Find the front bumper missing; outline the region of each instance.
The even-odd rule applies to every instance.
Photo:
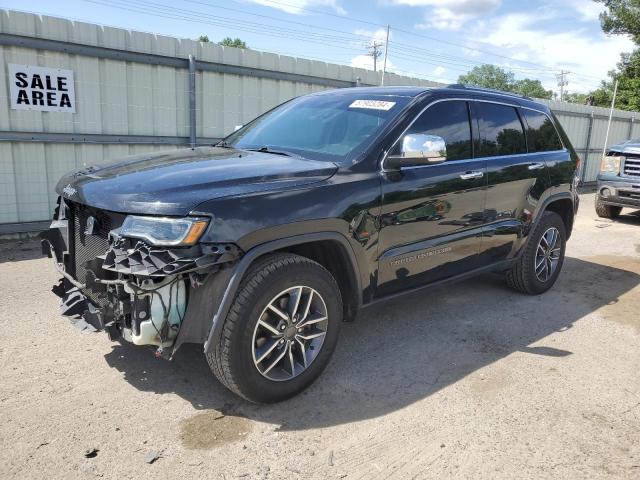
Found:
[[[51,229],[41,234],[43,254],[52,258],[55,269],[63,276],[59,283],[53,286],[52,292],[61,299],[60,310],[61,314],[70,318],[75,326],[82,330],[91,331],[97,331],[106,329],[100,312],[87,298],[81,291],[87,286],[79,282],[66,272],[64,266],[59,260],[56,250],[60,251],[60,248],[56,249],[53,242],[56,242],[55,230]]]
[[[158,331],[160,341],[151,345],[159,345],[159,351],[173,344],[173,353],[183,341],[199,341],[209,329],[202,325],[195,325],[201,316],[204,304],[200,297],[206,298],[209,294],[198,290],[209,290],[209,285],[218,284],[217,277],[226,278],[226,272],[243,253],[233,244],[200,244],[190,247],[163,248],[151,246],[142,241],[118,237],[113,230],[109,237],[109,247],[104,254],[83,263],[85,283],[78,281],[75,275],[70,274],[69,265],[74,265],[73,248],[69,248],[69,234],[66,221],[55,220],[49,230],[41,233],[43,253],[52,258],[55,268],[63,277],[52,290],[61,300],[61,313],[70,318],[73,324],[82,330],[91,331],[105,330],[113,340],[121,336],[128,340],[140,333],[140,324],[153,316],[152,300],[160,288],[179,282],[186,286],[186,310],[182,315],[182,323],[187,325],[169,325],[172,334],[166,338]],[[195,301],[192,309],[191,300]]]

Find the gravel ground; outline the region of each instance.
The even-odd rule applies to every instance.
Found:
[[[49,290],[57,277],[47,259],[39,258],[39,246],[33,241],[0,245],[0,478],[183,478],[396,478],[640,478],[640,212],[612,222],[595,218],[592,195],[585,195],[560,279],[550,292],[534,298],[509,291],[500,276],[490,275],[398,299],[365,312],[356,323],[346,324],[333,361],[318,382],[303,394],[287,402],[267,407],[250,405],[227,392],[210,373],[198,346],[185,346],[173,362],[155,359],[151,350],[110,342],[104,334],[83,334],[58,315],[57,300]]]

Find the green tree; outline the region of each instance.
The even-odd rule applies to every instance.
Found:
[[[465,75],[459,76],[458,83],[465,85],[494,89],[508,92],[512,92],[515,79],[513,72],[508,72],[499,67],[493,65],[485,64],[475,67]]]
[[[629,54],[625,53],[621,54],[621,59],[617,66],[616,70],[609,72],[609,81],[603,81],[601,87],[593,93],[600,105],[605,102],[605,106],[610,104],[612,98],[615,80],[619,80],[618,91],[616,101],[616,108],[635,111],[640,111],[640,47]]]
[[[218,42],[219,45],[232,47],[236,48],[247,49],[249,48],[244,41],[239,38],[232,39],[231,37],[227,37],[222,40],[223,41]]]
[[[640,48],[636,48],[632,53],[623,53],[616,68],[608,73],[608,79],[602,81],[600,87],[587,94],[570,94],[567,100],[577,103],[586,103],[589,96],[592,105],[606,107],[611,105],[616,80],[619,82],[615,108],[636,111],[640,110]],[[631,36],[635,43],[640,46],[640,0],[593,0],[603,4],[606,10],[600,14],[601,25],[604,32],[608,34],[627,35]]]
[[[510,92],[532,97],[550,99],[553,92],[545,89],[539,80],[526,79],[516,80],[514,74],[494,65],[485,64],[480,66],[475,67],[465,75],[459,76],[458,83],[466,85],[495,89],[501,91]]]
[[[527,96],[535,98],[551,99],[553,95],[553,92],[544,88],[542,84],[539,80],[534,80],[526,78],[525,79],[517,80],[513,85],[513,89],[512,91],[521,95]]]
[[[198,39],[199,42],[208,43],[210,42],[209,37],[206,35],[201,35]]]
[[[611,103],[616,79],[619,83],[616,104],[617,108],[636,111],[640,110],[640,48],[636,48],[633,52],[621,54],[620,61],[615,69],[608,73],[609,78],[601,83],[600,87],[591,93],[594,105],[607,106]],[[640,47],[640,0],[594,0],[605,5],[606,10],[600,16],[602,28],[605,33],[631,36],[635,43]]]
[[[571,93],[566,93],[565,96],[565,100],[570,103],[581,104],[585,105],[590,94],[573,92]]]
[[[605,6],[606,10],[600,14],[601,25],[605,33],[612,34],[626,34],[631,36],[635,42],[640,45],[640,0],[595,0],[596,2],[601,3]]]

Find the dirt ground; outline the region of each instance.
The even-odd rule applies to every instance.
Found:
[[[110,342],[104,334],[81,333],[58,313],[58,301],[49,290],[57,276],[48,260],[40,258],[36,242],[0,244],[0,478],[220,479],[369,478],[640,478],[640,212],[613,222],[595,218],[592,195],[585,195],[560,280],[549,293],[532,298],[508,290],[499,276],[490,275],[398,299],[365,312],[356,323],[346,324],[333,361],[317,383],[303,394],[287,402],[266,407],[247,404],[224,389],[209,372],[199,346],[186,346],[173,362],[155,359],[151,350]],[[160,456],[152,463],[145,462],[149,456]]]

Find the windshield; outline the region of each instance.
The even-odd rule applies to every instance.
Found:
[[[260,149],[291,153],[315,160],[342,162],[362,152],[389,121],[397,115],[411,99],[410,97],[375,95],[351,95],[337,94],[300,97],[284,104],[265,114],[226,138],[225,144],[238,149]]]

